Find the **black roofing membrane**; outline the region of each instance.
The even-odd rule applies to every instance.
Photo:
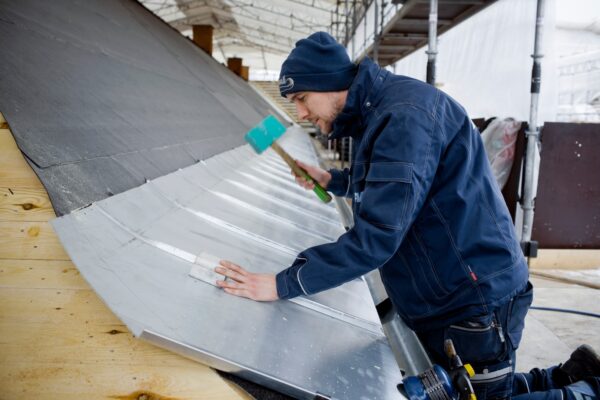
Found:
[[[144,182],[243,144],[243,134],[268,114],[275,112],[252,88],[138,3],[130,0],[42,1],[21,1],[0,0],[0,45],[3,55],[0,59],[0,110],[9,124],[18,145],[46,187],[58,216],[93,202],[140,185]]]

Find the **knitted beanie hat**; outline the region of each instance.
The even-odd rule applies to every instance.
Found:
[[[349,88],[357,72],[357,67],[349,58],[344,47],[336,42],[334,38],[325,32],[317,32],[304,39],[299,40],[296,45],[282,65],[279,82],[280,93],[284,98],[288,94],[303,91],[314,91],[318,92],[339,91]]]

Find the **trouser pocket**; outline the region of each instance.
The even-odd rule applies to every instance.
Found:
[[[516,350],[520,343],[525,323],[525,318],[533,299],[533,285],[528,281],[526,289],[511,300],[508,315],[508,320],[506,324],[508,336],[513,348]]]
[[[445,329],[444,335],[444,339],[452,339],[455,348],[458,354],[464,362],[471,363],[475,365],[501,359],[507,350],[506,342],[502,328],[497,322],[496,315],[492,313],[487,315],[473,317],[455,324],[451,325]]]
[[[475,393],[478,399],[493,400],[505,399],[511,397],[513,375],[512,348],[508,346],[502,326],[498,322],[497,316],[494,312],[487,315],[470,318],[457,324],[450,325],[445,331],[445,339],[452,339],[456,350],[463,362],[471,364],[475,371],[475,376],[471,379]]]

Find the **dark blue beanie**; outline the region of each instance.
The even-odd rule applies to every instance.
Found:
[[[326,32],[318,32],[298,41],[288,57],[282,65],[279,82],[280,93],[284,98],[288,94],[303,91],[313,91],[317,92],[340,91],[349,88],[357,72],[357,67],[349,58],[344,47]]]

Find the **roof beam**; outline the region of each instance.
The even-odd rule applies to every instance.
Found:
[[[415,48],[415,46],[405,45],[397,45],[381,44],[378,46],[378,50],[388,51],[405,50],[411,50]]]
[[[381,38],[384,39],[412,40],[417,40],[426,39],[428,38],[428,34],[424,33],[400,33],[390,32]]]
[[[419,24],[428,25],[429,21],[428,19],[414,18],[403,18],[396,21],[396,24],[400,24],[404,23],[408,24],[415,25]],[[453,20],[449,19],[438,19],[437,21],[438,25],[449,25],[453,23]]]

